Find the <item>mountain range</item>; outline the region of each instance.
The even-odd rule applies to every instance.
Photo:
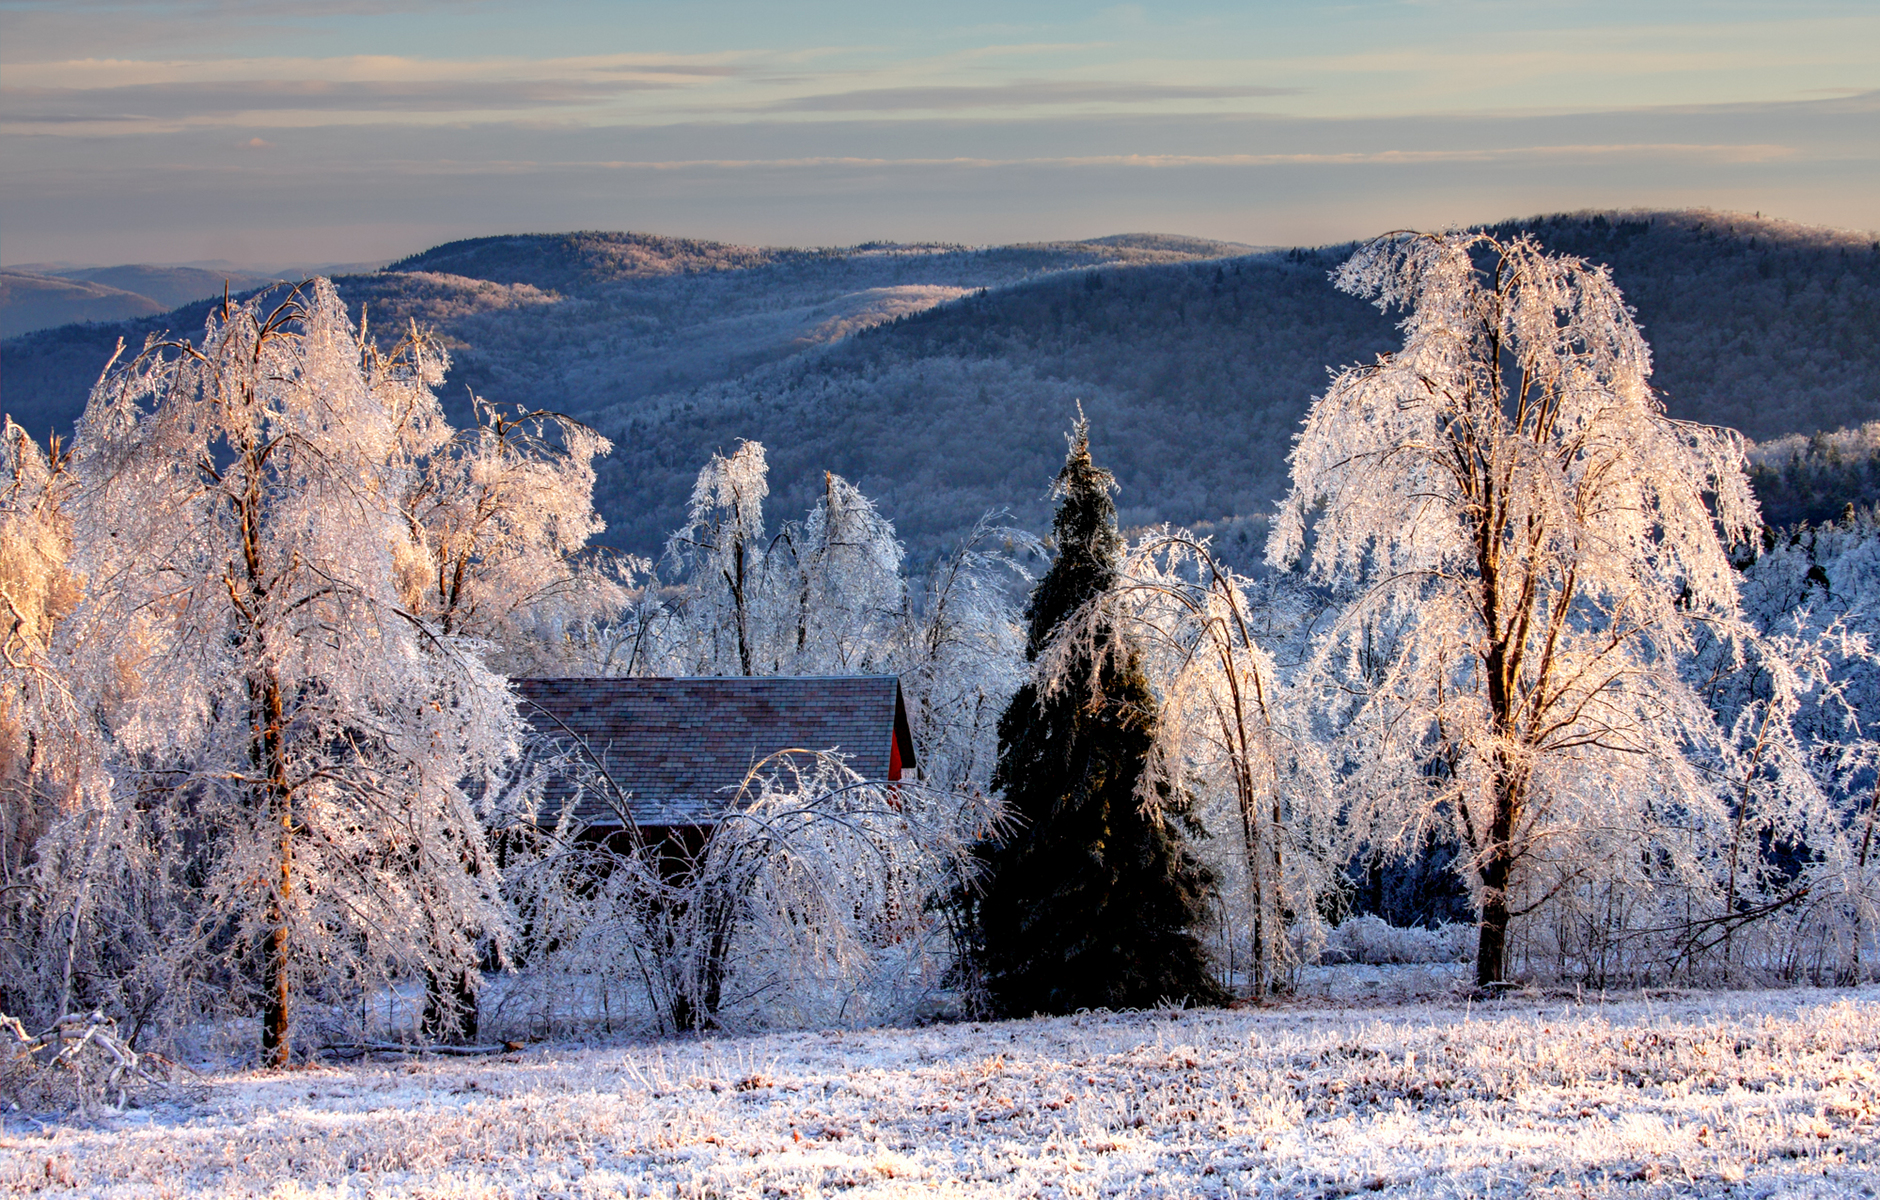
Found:
[[[280,280],[359,269],[368,264],[348,264],[274,270],[250,269],[227,263],[85,267],[59,263],[31,263],[0,269],[0,337],[9,337],[75,322],[109,322],[165,313],[193,301],[222,296],[225,289],[241,294]]]
[[[1048,486],[1079,403],[1092,420],[1095,454],[1117,474],[1125,523],[1179,522],[1212,531],[1243,562],[1255,556],[1272,504],[1283,491],[1290,436],[1331,368],[1364,361],[1396,345],[1395,318],[1335,290],[1326,276],[1352,247],[1273,249],[1155,234],[1003,247],[872,244],[829,250],[746,247],[628,233],[495,236],[445,244],[372,272],[336,277],[341,293],[382,340],[415,321],[436,331],[453,352],[446,402],[462,420],[472,391],[493,401],[578,415],[616,442],[596,487],[612,545],[649,553],[678,522],[696,470],[711,452],[751,437],[770,449],[774,518],[801,516],[826,469],[850,477],[894,519],[917,560],[937,551],[985,509],[1005,507],[1032,529],[1048,524]],[[1757,476],[1773,521],[1813,520],[1880,497],[1873,438],[1814,437],[1880,420],[1880,241],[1743,214],[1686,211],[1565,214],[1502,223],[1497,236],[1530,234],[1552,249],[1609,265],[1654,348],[1655,382],[1672,416],[1734,426],[1764,446]],[[166,311],[40,330],[4,341],[0,403],[33,432],[68,429],[119,337],[134,349],[149,335],[199,333],[209,300]],[[100,269],[68,281],[127,290],[138,268]]]

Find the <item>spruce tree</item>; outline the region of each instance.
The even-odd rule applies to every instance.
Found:
[[[1218,1004],[1222,999],[1194,930],[1205,918],[1211,877],[1187,850],[1169,818],[1183,810],[1178,797],[1164,796],[1158,812],[1144,814],[1135,794],[1157,721],[1155,700],[1133,654],[1099,663],[1084,655],[1073,667],[1073,677],[1086,681],[1041,698],[1035,681],[1020,687],[1000,720],[1000,757],[992,784],[1003,791],[1014,825],[982,849],[971,953],[992,1006],[1002,1014],[1061,1013],[1087,1007],[1141,1007],[1171,1000]],[[1087,422],[1079,418],[1067,460],[1054,485],[1056,558],[1030,598],[1028,656],[1035,663],[1061,621],[1112,585],[1123,545],[1110,495],[1114,479],[1090,460]]]

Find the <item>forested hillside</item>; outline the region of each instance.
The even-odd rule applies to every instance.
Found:
[[[1277,496],[1292,433],[1329,365],[1375,355],[1393,344],[1389,320],[1325,282],[1342,251],[1307,251],[1192,264],[1092,270],[962,299],[724,383],[590,415],[617,447],[602,473],[600,499],[624,544],[650,546],[670,520],[664,513],[685,498],[700,449],[751,437],[770,447],[780,510],[802,508],[824,468],[842,474],[878,500],[917,553],[933,549],[987,507],[1007,505],[1032,529],[1049,518],[1045,492],[1080,400],[1092,421],[1094,446],[1122,483],[1118,509],[1124,525],[1208,521],[1266,513]],[[1244,522],[1230,536],[1253,536]]]
[[[496,401],[581,413],[722,380],[882,322],[984,288],[999,288],[1064,270],[1101,265],[1151,264],[1244,253],[1248,246],[1158,235],[1129,235],[1092,241],[978,249],[943,245],[868,245],[826,251],[751,248],[635,234],[581,233],[483,238],[443,245],[370,274],[342,276],[335,281],[356,316],[363,314],[385,340],[413,320],[438,332],[455,357],[447,396],[465,416],[467,388]],[[67,325],[7,341],[1,404],[28,429],[69,431],[89,389],[120,337],[134,349],[150,334],[199,335],[212,302],[203,300],[161,315],[118,322]]]
[[[593,414],[620,448],[603,473],[604,502],[624,543],[648,546],[681,499],[700,449],[751,436],[770,446],[786,511],[805,506],[819,469],[836,469],[879,498],[914,548],[933,547],[985,505],[1007,504],[1035,528],[1045,520],[1043,486],[1078,398],[1093,417],[1093,442],[1124,488],[1118,502],[1125,524],[1198,523],[1211,527],[1244,563],[1262,540],[1266,514],[1282,490],[1291,435],[1330,367],[1366,360],[1396,343],[1391,318],[1333,289],[1325,276],[1350,247],[1263,253],[1222,262],[1107,269],[1043,280],[934,309],[825,350],[642,407]],[[1880,247],[1855,235],[1724,213],[1562,215],[1506,224],[1500,234],[1530,230],[1550,247],[1610,265],[1654,348],[1657,384],[1673,416],[1735,426],[1759,441],[1855,425],[1880,417]],[[1864,473],[1816,480],[1813,506],[1777,498],[1769,470],[1775,520],[1816,519],[1880,497]]]
[[[577,413],[617,441],[598,495],[614,544],[649,551],[675,523],[701,460],[748,437],[770,447],[779,511],[801,511],[825,470],[838,470],[879,500],[918,556],[931,552],[988,507],[1008,506],[1035,528],[1044,522],[1043,492],[1078,400],[1092,416],[1095,450],[1118,474],[1123,521],[1201,523],[1252,547],[1280,490],[1291,435],[1329,368],[1364,360],[1395,343],[1391,319],[1332,289],[1325,275],[1351,247],[1248,253],[1249,247],[1149,235],[1001,248],[869,245],[837,250],[775,250],[621,233],[490,237],[441,246],[370,275],[341,278],[341,293],[384,337],[411,319],[437,327],[455,356],[446,400],[463,407],[470,389],[495,401]],[[1865,236],[1738,214],[1687,212],[1557,215],[1503,224],[1498,235],[1530,230],[1551,248],[1610,264],[1654,348],[1657,383],[1673,415],[1734,426],[1762,442],[1880,420],[1880,245]],[[4,406],[31,429],[67,428],[118,336],[135,346],[152,330],[196,334],[208,307],[200,303],[157,318],[47,330],[5,343]],[[1768,455],[1761,477],[1776,520],[1816,519],[1875,499],[1865,450],[1837,449],[1832,463],[1822,442]]]

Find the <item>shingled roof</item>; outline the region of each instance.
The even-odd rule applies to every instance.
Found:
[[[580,738],[603,763],[614,785],[629,798],[635,824],[644,827],[713,824],[757,760],[784,749],[835,750],[864,778],[890,780],[915,766],[914,751],[897,676],[793,677],[540,678],[516,680],[523,717],[545,735]],[[619,818],[600,796],[584,795],[578,803],[576,817],[593,826],[619,825]],[[552,779],[547,798],[552,809],[572,793],[572,782]]]

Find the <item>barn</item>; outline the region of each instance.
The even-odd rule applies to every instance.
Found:
[[[578,751],[607,774],[612,798],[591,787],[576,795],[570,779],[549,779],[545,810],[556,813],[572,798],[577,820],[597,834],[634,825],[645,840],[696,844],[720,818],[754,764],[782,750],[834,751],[845,756],[850,768],[868,779],[892,782],[912,777],[918,766],[898,676],[888,675],[847,676],[531,678],[516,681],[522,715],[538,733]]]

